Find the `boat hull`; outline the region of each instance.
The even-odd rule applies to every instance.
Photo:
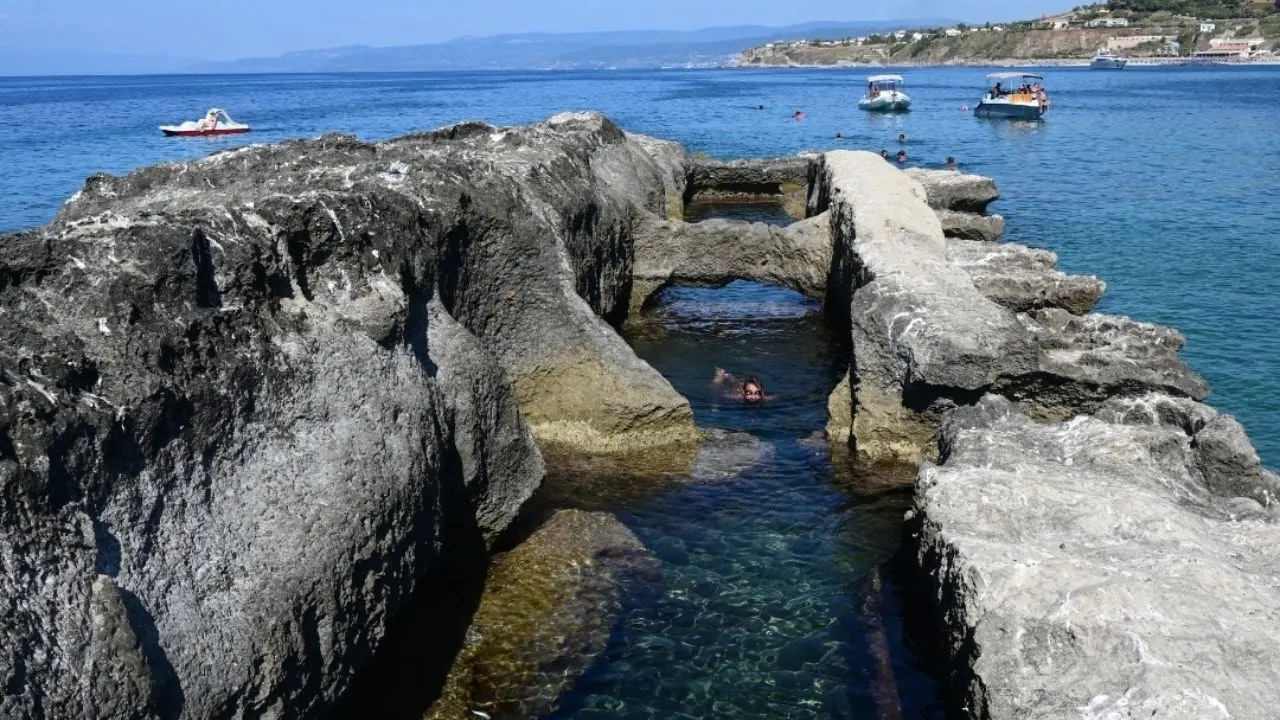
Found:
[[[875,98],[862,98],[858,104],[859,108],[864,111],[889,113],[910,111],[911,100],[905,93],[888,93]]]
[[[1124,69],[1127,64],[1127,60],[1121,59],[1096,59],[1091,62],[1090,69],[1101,70],[1117,70]]]
[[[242,127],[218,128],[213,129],[191,130],[168,127],[162,127],[160,128],[165,136],[176,137],[191,137],[214,136],[242,134],[250,132],[250,128],[246,126]]]
[[[1038,105],[1015,103],[994,103],[983,101],[974,109],[975,116],[981,118],[1027,120],[1042,120],[1045,111]]]

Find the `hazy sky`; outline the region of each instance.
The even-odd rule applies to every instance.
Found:
[[[756,24],[781,25],[820,20],[877,20],[922,17],[946,17],[972,21],[1017,19],[1069,8],[1075,0],[807,0],[780,2],[776,0],[0,0],[0,47],[44,48],[137,54],[157,54],[206,59],[228,59],[306,49],[358,44],[378,46],[434,42],[464,35],[546,31],[558,32],[635,29],[691,29],[716,25]]]

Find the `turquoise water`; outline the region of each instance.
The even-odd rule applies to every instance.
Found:
[[[564,109],[600,108],[628,129],[682,141],[692,151],[721,156],[769,155],[844,147],[896,150],[896,136],[906,131],[912,164],[937,165],[953,154],[963,169],[996,176],[1006,196],[995,207],[1009,219],[1009,239],[1058,251],[1065,270],[1100,275],[1110,286],[1100,309],[1176,326],[1189,337],[1185,358],[1214,385],[1210,403],[1241,418],[1267,464],[1280,467],[1280,340],[1273,298],[1280,293],[1280,68],[1131,68],[1115,74],[1068,68],[1045,71],[1055,105],[1045,124],[1033,126],[977,120],[961,109],[979,96],[985,71],[978,69],[905,70],[916,110],[904,117],[869,117],[854,109],[863,73],[852,70],[786,70],[577,72],[22,79],[0,79],[0,232],[45,223],[89,173],[123,172],[145,164],[195,157],[236,144],[346,131],[371,140],[466,119],[525,124]],[[193,118],[215,103],[258,129],[249,139],[189,140],[161,138],[156,125]],[[799,123],[789,117],[798,108],[808,115]]]
[[[553,470],[543,500],[550,505],[608,510],[623,520],[661,562],[662,583],[626,604],[605,653],[562,701],[554,720],[753,718],[825,719],[943,718],[937,689],[904,639],[899,603],[891,588],[879,593],[870,583],[872,575],[896,550],[911,494],[901,491],[872,492],[846,463],[833,462],[822,434],[828,397],[848,365],[816,302],[791,291],[739,281],[722,289],[676,287],[664,290],[647,320],[656,325],[628,335],[639,355],[664,374],[691,403],[699,427],[748,433],[760,442],[744,472],[733,474],[700,462],[692,475],[643,493],[611,483],[589,484],[590,466],[564,478]],[[709,382],[718,366],[740,378],[759,373],[772,400],[756,407],[729,398]]]

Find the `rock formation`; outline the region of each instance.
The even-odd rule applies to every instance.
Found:
[[[1280,701],[1280,600],[1273,589],[1280,562],[1280,479],[1263,469],[1238,423],[1188,399],[1152,394],[1108,401],[1095,414],[1063,423],[1037,424],[997,395],[951,413],[943,426],[941,464],[922,469],[909,533],[916,573],[933,619],[953,706],[976,718],[1069,717],[1269,718]]]
[[[1201,400],[1209,389],[1176,355],[1184,340],[1174,331],[1118,317],[1070,314],[1091,308],[1103,289],[1095,279],[1066,277],[1052,270],[1052,257],[1012,246],[993,246],[988,250],[946,238],[923,185],[869,152],[829,152],[818,167],[810,194],[810,214],[830,213],[834,249],[826,303],[833,318],[848,325],[852,350],[850,437],[863,460],[915,462],[935,454],[937,429],[945,413],[993,391],[1020,402],[1035,418],[1060,419],[1095,409],[1110,398],[1159,391]],[[995,191],[956,173],[930,174],[934,204],[984,210]],[[846,432],[835,421],[830,432],[838,438]]]
[[[390,619],[446,556],[483,552],[538,485],[543,470],[529,427],[547,442],[589,449],[688,441],[694,436],[689,406],[660,375],[638,359],[605,321],[627,313],[633,222],[641,212],[664,214],[684,172],[677,147],[627,136],[600,116],[569,114],[523,130],[466,125],[374,145],[339,136],[218,153],[204,160],[91,178],[49,227],[0,239],[0,590],[8,619],[0,631],[0,715],[28,717],[286,715],[318,714],[345,690],[354,672],[377,648]]]

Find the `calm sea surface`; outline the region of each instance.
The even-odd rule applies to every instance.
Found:
[[[36,79],[0,79],[0,232],[44,224],[93,172],[121,173],[151,163],[191,158],[242,144],[344,131],[372,140],[474,118],[507,125],[535,121],[562,110],[598,108],[630,130],[672,139],[713,156],[760,156],[842,147],[897,151],[897,135],[906,132],[912,164],[935,166],[954,154],[963,170],[994,176],[1005,196],[994,208],[1008,218],[1008,239],[1058,251],[1063,270],[1101,276],[1110,286],[1100,309],[1176,326],[1189,337],[1184,356],[1215,388],[1210,403],[1242,420],[1267,464],[1280,468],[1280,243],[1280,68],[1131,68],[1119,73],[1056,68],[1045,73],[1055,107],[1043,125],[977,120],[962,108],[982,94],[984,70],[936,69],[906,71],[916,110],[904,117],[868,117],[855,108],[864,73],[844,70],[673,71]],[[663,588],[625,610],[604,656],[565,701],[556,718],[792,717],[874,718],[900,700],[903,718],[939,716],[934,687],[903,640],[894,593],[869,590],[868,577],[897,544],[905,496],[860,494],[812,435],[824,425],[826,396],[843,370],[843,362],[813,303],[792,293],[745,282],[721,290],[670,288],[651,319],[661,331],[630,338],[638,351],[691,400],[700,426],[750,432],[764,444],[760,462],[740,477],[596,500],[624,520],[663,562]],[[247,139],[166,140],[155,126],[195,118],[216,104],[256,129]],[[758,409],[727,403],[706,386],[714,367],[763,375],[776,404]]]
[[[196,118],[214,104],[256,127],[252,142],[270,141],[343,130],[373,140],[468,119],[524,124],[566,109],[601,109],[628,129],[680,141],[693,151],[719,156],[769,155],[844,147],[896,150],[897,133],[907,132],[912,162],[937,165],[950,153],[964,169],[997,177],[1005,196],[995,207],[1009,219],[1008,239],[1056,250],[1067,271],[1100,275],[1110,286],[1100,309],[1176,326],[1189,337],[1185,357],[1215,388],[1211,403],[1243,420],[1267,464],[1280,467],[1280,316],[1273,299],[1280,294],[1280,68],[1130,68],[1120,73],[1057,68],[1046,71],[1055,109],[1040,127],[977,120],[961,109],[979,96],[985,71],[978,69],[906,70],[916,110],[902,118],[869,117],[854,108],[863,72],[849,70],[655,71],[26,79],[0,79],[0,232],[42,224],[93,171],[121,173],[143,165],[194,157],[249,141],[163,139],[156,125]],[[808,113],[804,122],[789,119],[796,108]]]

